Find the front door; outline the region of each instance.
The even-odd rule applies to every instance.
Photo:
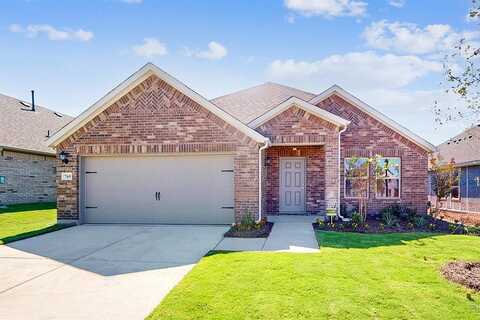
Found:
[[[280,158],[280,202],[279,209],[280,213],[295,214],[304,214],[306,210],[305,209],[305,158],[296,157]]]

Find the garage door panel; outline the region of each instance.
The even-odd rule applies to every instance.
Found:
[[[168,223],[191,224],[227,224],[233,222],[233,210],[227,207],[233,207],[234,200],[233,181],[233,157],[226,155],[204,155],[200,156],[132,157],[119,158],[111,157],[90,157],[84,159],[85,177],[85,210],[87,223]]]

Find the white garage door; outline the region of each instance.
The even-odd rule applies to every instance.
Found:
[[[233,157],[229,155],[183,155],[176,156],[106,157],[89,157],[83,158],[83,179],[84,191],[82,204],[84,208],[84,223],[132,223],[199,224],[231,224],[234,220],[234,188]]]

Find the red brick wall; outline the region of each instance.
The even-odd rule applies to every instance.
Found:
[[[235,214],[237,219],[247,210],[254,214],[258,214],[258,146],[254,141],[181,93],[157,77],[151,76],[129,92],[59,145],[58,152],[65,151],[70,154],[68,164],[59,164],[57,172],[58,194],[58,219],[79,219],[79,156],[97,154],[150,154],[194,152],[230,152],[235,154],[234,162],[235,174]],[[60,181],[61,172],[73,172],[73,181]]]
[[[273,143],[293,144],[296,150],[291,146],[275,146],[267,149],[266,156],[266,170],[267,174],[264,188],[266,207],[266,212],[278,215],[279,207],[279,157],[294,156],[306,157],[306,209],[308,213],[317,213],[325,209],[327,201],[336,202],[338,193],[338,132],[336,126],[296,107],[291,107],[259,127],[257,131],[271,139]],[[309,146],[300,146],[303,144],[317,144]]]
[[[372,167],[370,172],[368,209],[370,213],[374,213],[386,206],[393,203],[400,203],[413,206],[420,213],[426,213],[427,193],[427,180],[428,152],[384,125],[341,98],[335,95],[317,104],[319,107],[352,122],[341,136],[341,201],[353,205],[357,204],[358,200],[344,199],[343,158],[352,156],[371,157],[377,154],[384,156],[401,157],[401,198],[393,200],[375,199],[375,181]]]

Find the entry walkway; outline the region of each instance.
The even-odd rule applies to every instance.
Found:
[[[298,252],[318,252],[319,248],[312,225],[316,216],[269,216],[268,220],[275,223],[268,238],[244,239],[246,238],[224,238],[214,250],[240,251],[265,251]]]

